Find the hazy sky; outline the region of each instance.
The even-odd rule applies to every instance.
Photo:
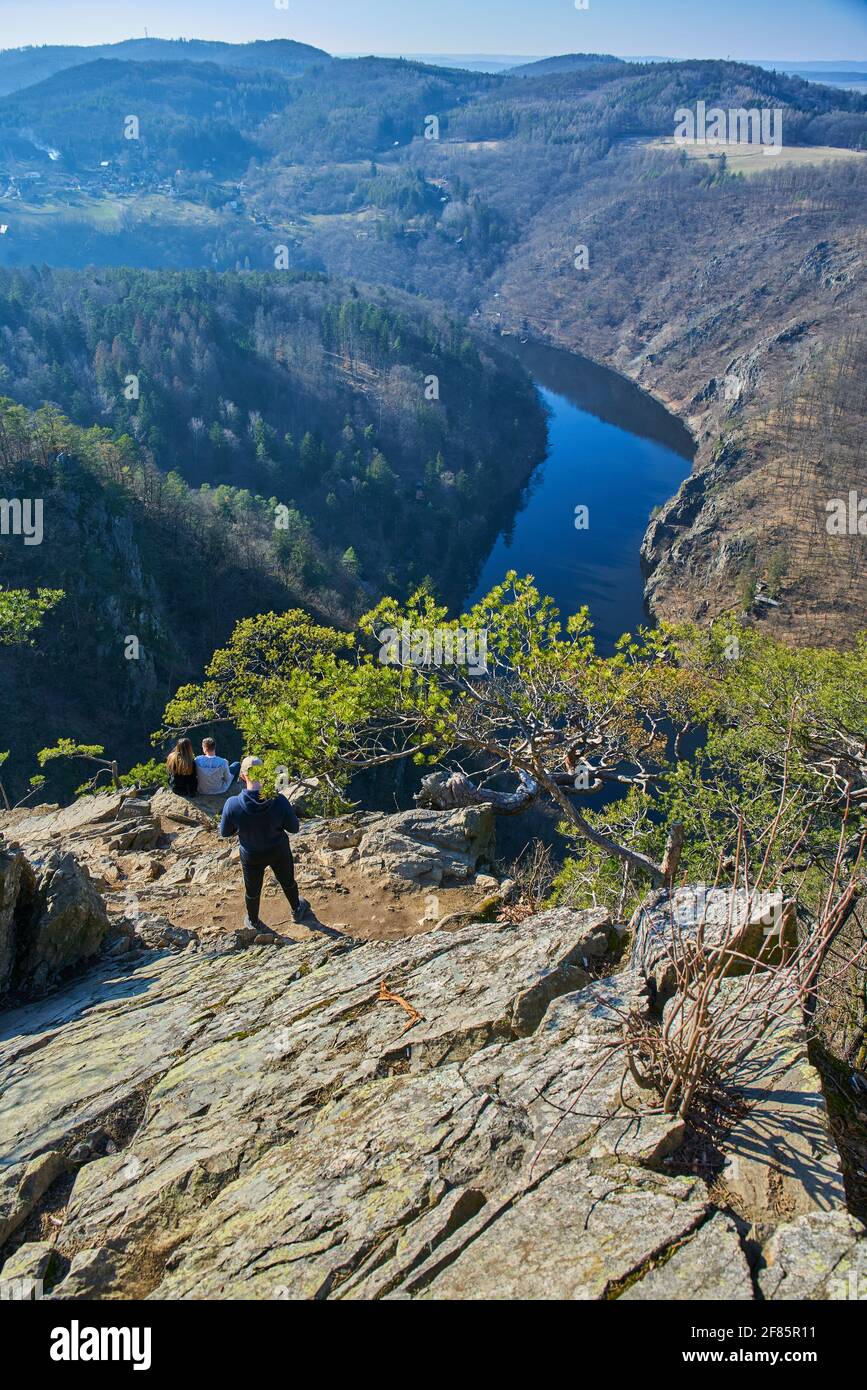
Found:
[[[574,0],[289,0],[288,9],[279,8],[280,0],[97,0],[0,0],[0,48],[27,44],[108,42],[136,36],[197,37],[242,41],[257,38],[290,37],[339,53],[372,52],[551,54],[573,51],[605,51],[617,54],[781,59],[867,59],[867,0],[589,0],[589,9],[577,11]]]

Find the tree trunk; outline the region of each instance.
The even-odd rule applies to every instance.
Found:
[[[512,815],[521,813],[535,801],[539,794],[539,786],[530,775],[524,772],[518,773],[522,784],[515,792],[509,793],[477,788],[470,778],[460,772],[446,773],[432,773],[423,779],[421,788],[415,797],[416,804],[422,809],[449,810],[472,805],[490,805],[497,814]]]
[[[679,865],[684,843],[684,827],[682,823],[676,822],[672,824],[666,845],[662,865],[663,878],[666,886],[671,889]]]
[[[670,886],[676,873],[683,845],[684,827],[678,822],[671,827],[662,865],[658,865],[650,857],[619,843],[592,827],[566,795],[566,788],[574,790],[574,778],[568,773],[546,773],[537,780],[525,771],[518,771],[521,785],[515,792],[509,793],[480,789],[462,772],[431,774],[423,779],[421,789],[415,798],[417,806],[429,809],[448,810],[471,805],[490,805],[497,814],[512,815],[521,813],[538,798],[541,788],[546,790],[581,836],[611,856],[649,877],[655,887]]]

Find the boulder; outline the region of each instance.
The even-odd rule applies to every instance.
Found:
[[[284,786],[277,787],[278,793],[288,799],[299,815],[306,813],[313,799],[319,794],[321,787],[320,779],[315,776],[304,779],[290,781]]]
[[[105,907],[85,868],[70,854],[58,849],[49,849],[33,854],[31,863],[18,851],[0,853],[0,998],[11,993],[33,997],[51,987],[64,973],[95,956],[101,948],[109,926]]]
[[[12,812],[5,817],[4,832],[20,841],[28,853],[49,843],[63,847],[73,847],[78,857],[91,848],[108,850],[114,853],[145,850],[155,846],[160,837],[160,827],[152,818],[147,800],[138,797],[134,790],[81,796],[70,807],[37,809],[28,814]],[[102,841],[102,846],[90,843]]]
[[[35,808],[29,811],[22,811],[19,818],[16,812],[10,812],[4,830],[8,836],[18,838],[28,844],[53,838],[57,839],[73,835],[78,837],[109,834],[112,826],[124,817],[130,802],[136,800],[133,791],[120,791],[80,797],[69,806],[62,808]]]
[[[0,849],[0,999],[11,982],[15,964],[17,947],[17,916],[28,910],[35,888],[35,877],[31,868],[24,856],[17,848]]]
[[[36,995],[53,985],[61,975],[98,954],[108,930],[109,924],[104,904],[85,870],[72,854],[57,850],[52,850],[32,861],[35,877],[34,893],[27,912],[20,918],[14,974],[15,989],[26,995]]]
[[[494,813],[487,807],[469,807],[448,813],[414,810],[391,815],[378,815],[366,817],[356,856],[361,870],[370,877],[386,878],[395,883],[418,889],[472,882],[478,862],[492,853],[495,833]]]
[[[135,923],[134,934],[138,943],[150,950],[168,949],[177,951],[184,950],[190,945],[199,941],[196,933],[173,925],[167,918],[155,915],[140,916]]]
[[[150,814],[155,821],[169,830],[178,826],[200,826],[211,830],[215,829],[215,814],[193,799],[180,796],[166,788],[160,788],[151,798],[149,804]]]
[[[672,890],[658,889],[637,909],[629,926],[633,937],[632,965],[651,983],[658,999],[663,1002],[676,991],[677,963],[690,951],[699,951],[710,960],[723,955],[728,975],[748,973],[754,960],[778,961],[781,951],[795,942],[796,922],[791,907],[772,895],[749,894],[744,890],[690,885]]]

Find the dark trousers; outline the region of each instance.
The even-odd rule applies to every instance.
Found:
[[[245,891],[245,903],[247,914],[252,922],[257,922],[265,869],[270,866],[293,910],[298,909],[300,896],[294,874],[294,864],[288,840],[284,838],[283,843],[268,855],[256,855],[253,861],[242,855],[242,863]]]

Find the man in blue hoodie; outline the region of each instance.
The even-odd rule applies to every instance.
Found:
[[[246,788],[240,795],[229,798],[223,806],[220,828],[221,837],[228,838],[238,835],[245,890],[246,926],[259,931],[267,929],[258,917],[265,868],[272,869],[290,904],[294,922],[300,923],[309,910],[309,903],[300,896],[294,874],[294,865],[287,834],[298,833],[299,819],[288,799],[281,795],[264,800],[260,799],[261,783],[256,779],[255,768],[263,766],[260,758],[248,756],[241,763],[240,778]]]

